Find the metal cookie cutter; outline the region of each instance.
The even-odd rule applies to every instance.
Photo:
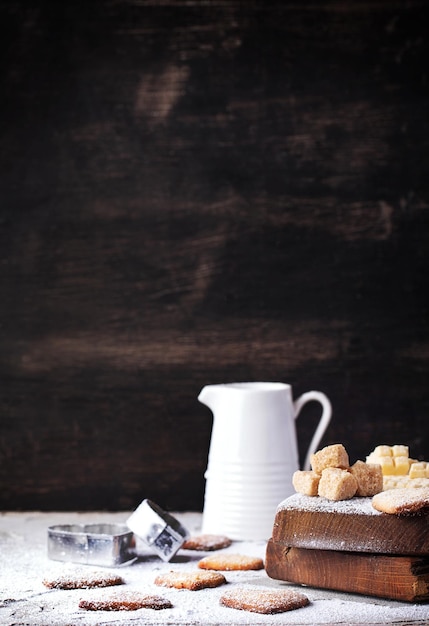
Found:
[[[163,510],[152,501],[145,499],[128,519],[126,523],[131,530],[139,537],[164,561],[170,561],[189,536],[187,529],[182,526],[173,516]]]
[[[53,560],[76,562],[76,563],[106,566],[115,566],[132,563],[136,557],[134,552],[135,544],[135,537],[126,525],[120,524],[99,523],[84,525],[77,524],[52,526],[48,528],[48,557]]]

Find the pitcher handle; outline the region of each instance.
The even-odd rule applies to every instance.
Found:
[[[301,410],[306,403],[310,401],[318,401],[322,406],[323,412],[310,444],[306,455],[303,470],[310,470],[310,457],[315,452],[320,441],[326,430],[332,415],[332,408],[331,403],[327,396],[323,393],[318,391],[310,391],[303,394],[294,402],[295,414],[295,419],[297,419]]]

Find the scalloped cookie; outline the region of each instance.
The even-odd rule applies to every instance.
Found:
[[[206,588],[213,588],[227,583],[224,576],[218,572],[212,571],[181,572],[177,571],[171,571],[158,575],[155,579],[154,584],[161,586],[172,587],[178,589],[187,589],[193,591],[200,590]]]
[[[259,589],[240,587],[227,592],[220,597],[220,604],[226,607],[263,614],[273,614],[280,613],[304,607],[309,604],[309,599],[303,594],[297,591],[286,589]]]
[[[223,553],[215,555],[208,556],[200,560],[198,564],[199,568],[211,570],[229,571],[240,570],[259,570],[264,568],[264,563],[262,558],[238,554]]]
[[[182,549],[201,551],[214,551],[227,548],[232,544],[232,540],[226,536],[213,534],[203,534],[192,536],[186,540],[182,546]]]
[[[170,601],[162,597],[150,594],[145,594],[134,591],[124,591],[122,592],[112,592],[99,597],[86,598],[79,600],[79,608],[91,611],[132,611],[144,608],[147,609],[160,610],[174,607]]]
[[[51,589],[63,589],[67,590],[74,589],[80,589],[112,586],[124,584],[124,580],[120,575],[105,571],[101,572],[95,571],[77,570],[74,572],[70,572],[52,577],[45,577],[42,582],[47,587]]]

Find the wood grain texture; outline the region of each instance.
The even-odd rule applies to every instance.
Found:
[[[408,602],[427,602],[429,598],[429,559],[407,556],[401,556],[365,554],[324,550],[310,550],[299,548],[288,548],[271,540],[267,544],[266,563],[267,574],[272,578],[311,586]]]
[[[335,415],[323,443],[343,442],[353,460],[364,457],[379,443],[406,443],[415,458],[428,458],[429,249],[427,37],[423,17],[425,1],[300,3],[251,1],[169,2],[106,0],[96,3],[0,2],[1,22],[0,257],[0,508],[133,508],[146,496],[173,510],[201,508],[212,414],[195,400],[203,384],[237,380],[281,380],[292,384],[296,395],[319,388],[331,398]],[[302,461],[318,418],[318,408],[310,405],[298,422],[300,453]]]
[[[423,514],[415,515],[373,514],[366,509],[371,509],[371,504],[360,504],[368,498],[354,498],[348,501],[332,502],[319,508],[317,504],[318,498],[301,498],[302,505],[293,500],[295,495],[280,506],[274,520],[272,535],[273,541],[287,546],[317,550],[333,550],[347,552],[423,556],[429,556],[429,515]]]

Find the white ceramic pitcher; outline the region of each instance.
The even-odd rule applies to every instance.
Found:
[[[207,385],[201,391],[197,399],[212,410],[214,417],[208,459],[202,529],[203,533],[224,534],[235,540],[264,540],[270,537],[277,507],[280,502],[293,493],[292,475],[298,468],[298,452],[295,421],[305,403],[312,401],[320,402],[324,410],[307,452],[304,469],[308,469],[310,465],[310,456],[316,449],[330,421],[332,412],[330,400],[322,392],[308,391],[293,402],[291,385],[277,382],[248,382],[238,383]]]

